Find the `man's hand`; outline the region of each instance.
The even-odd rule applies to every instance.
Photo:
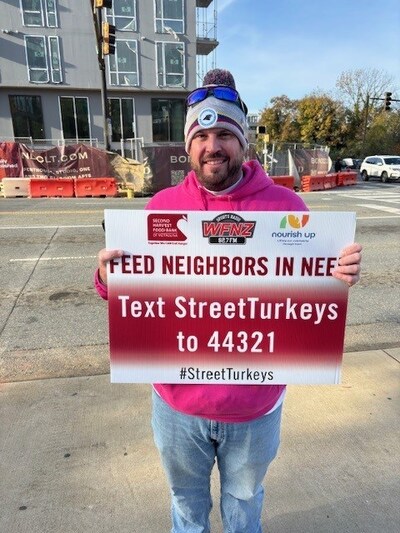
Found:
[[[333,272],[332,275],[336,278],[347,283],[350,287],[359,281],[361,269],[361,255],[362,247],[359,243],[354,243],[341,251],[338,263],[338,265]]]
[[[112,250],[102,249],[98,254],[98,260],[99,276],[101,281],[107,286],[107,265],[110,260],[118,258],[122,256],[124,252],[121,250]]]

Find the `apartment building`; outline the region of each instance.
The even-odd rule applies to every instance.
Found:
[[[216,0],[78,0],[0,0],[0,141],[19,141],[40,148],[69,143],[85,143],[102,148],[107,147],[127,157],[141,159],[141,146],[148,143],[181,142],[183,138],[185,96],[199,84],[206,70],[215,66],[215,49],[218,44],[216,33]],[[95,29],[102,20],[115,26],[115,54],[104,56],[104,75],[99,67],[98,42]],[[100,8],[100,4],[112,6]]]

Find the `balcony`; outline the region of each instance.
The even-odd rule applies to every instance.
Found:
[[[207,55],[213,51],[217,47],[219,43],[216,39],[212,38],[202,37],[197,36],[196,43],[196,54],[199,55]]]
[[[213,0],[196,0],[196,7],[202,8],[206,8],[210,5]]]
[[[210,9],[206,9],[212,4],[213,0],[196,0],[196,54],[202,56],[206,56],[215,50],[218,45],[217,36],[217,13],[215,7],[215,3]]]

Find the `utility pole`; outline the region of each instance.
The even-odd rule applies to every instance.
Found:
[[[93,19],[97,44],[97,53],[98,61],[101,77],[101,94],[103,118],[103,132],[105,148],[108,152],[111,149],[110,144],[111,114],[107,94],[106,71],[103,46],[104,39],[103,38],[103,18],[102,9],[106,7],[111,7],[112,3],[110,0],[90,0],[93,7]]]
[[[364,155],[364,150],[366,137],[367,125],[368,125],[369,109],[369,104],[370,98],[368,93],[367,95],[365,108],[365,112],[363,129],[362,146],[362,151]]]

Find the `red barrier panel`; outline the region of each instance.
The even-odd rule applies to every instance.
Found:
[[[327,174],[329,175],[315,176],[303,176],[301,179],[301,187],[303,192],[308,192],[324,190],[336,187],[337,174]]]
[[[309,192],[310,190],[310,184],[311,176],[302,176],[301,179],[301,190],[304,192]]]
[[[325,188],[326,189],[330,189],[336,187],[337,183],[337,175],[336,173],[334,174],[329,174],[324,177],[325,179],[325,184],[324,182]]]
[[[116,196],[118,191],[116,182],[114,178],[79,178],[74,180],[75,184],[75,197],[112,197]]]
[[[74,180],[66,178],[64,179],[51,179],[53,178],[45,179],[41,179],[31,178],[29,185],[29,198],[52,197],[74,197]]]
[[[355,185],[357,182],[357,173],[355,172],[350,172],[346,171],[348,172],[342,172],[338,173],[338,177],[337,182],[338,186],[342,186]]]
[[[271,176],[271,177],[275,183],[293,190],[294,189],[294,185],[295,179],[294,181],[294,176],[284,175],[286,176]]]
[[[324,185],[324,177],[322,176],[303,176],[301,180],[302,186],[302,190],[305,192],[309,192],[321,190],[324,190],[325,186]]]

